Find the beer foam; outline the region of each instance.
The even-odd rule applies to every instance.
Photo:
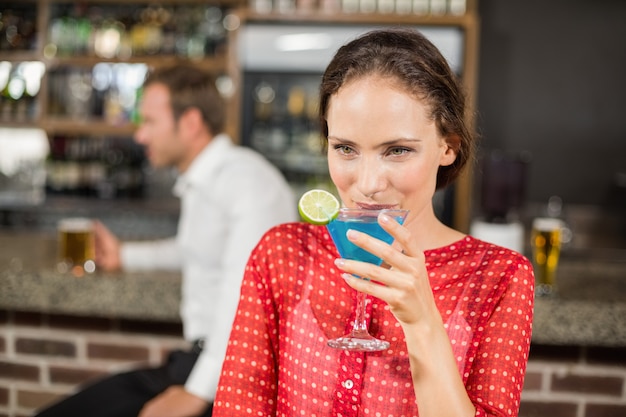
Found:
[[[540,231],[548,231],[559,230],[564,227],[564,223],[561,219],[555,218],[543,217],[541,218],[535,218],[533,221],[533,229]]]
[[[78,218],[71,218],[63,219],[59,222],[58,226],[59,230],[71,232],[87,231],[91,231],[93,228],[93,220],[86,218],[76,217]]]

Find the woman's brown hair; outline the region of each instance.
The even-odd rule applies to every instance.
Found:
[[[457,153],[456,159],[452,165],[440,167],[437,176],[437,189],[444,188],[457,178],[465,165],[472,157],[475,144],[475,137],[466,124],[466,113],[465,95],[458,78],[450,68],[446,60],[437,48],[418,30],[394,28],[375,30],[367,33],[341,47],[336,53],[323,75],[320,87],[320,100],[319,117],[325,142],[328,135],[327,112],[331,97],[346,83],[366,76],[375,75],[391,78],[410,93],[430,106],[430,116],[435,122],[440,134]]]

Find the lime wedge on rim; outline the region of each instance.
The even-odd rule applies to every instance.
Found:
[[[298,209],[300,214],[304,221],[316,225],[326,225],[335,218],[336,218],[339,212],[340,204],[337,198],[331,193],[325,190],[317,189],[310,190],[303,194],[298,203]]]

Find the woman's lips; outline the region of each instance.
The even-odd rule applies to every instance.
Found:
[[[376,204],[360,203],[356,203],[357,207],[363,209],[374,210],[393,209],[397,206],[396,205],[388,204]]]

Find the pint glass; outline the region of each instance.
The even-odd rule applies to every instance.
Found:
[[[59,267],[64,270],[71,271],[74,276],[81,276],[95,271],[95,247],[94,224],[92,220],[87,218],[67,218],[58,222],[58,247]]]
[[[536,281],[536,294],[540,296],[554,295],[556,291],[556,272],[559,260],[562,241],[562,232],[564,228],[564,224],[562,220],[555,218],[535,218],[532,224],[531,239],[531,243],[535,277]]]

